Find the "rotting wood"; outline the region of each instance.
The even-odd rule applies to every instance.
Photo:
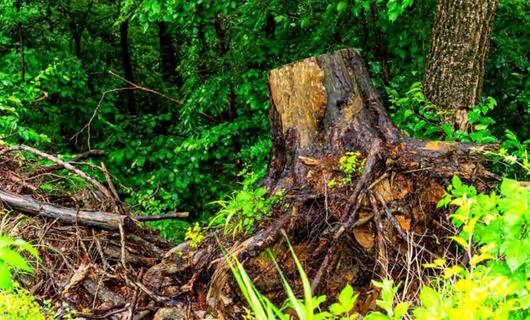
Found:
[[[74,209],[51,204],[36,200],[29,196],[20,195],[4,190],[0,190],[0,200],[8,207],[27,214],[35,216],[42,216],[54,219],[58,219],[64,223],[73,224],[77,224],[88,227],[97,228],[116,231],[119,230],[119,225],[123,225],[126,230],[133,231],[138,229],[137,225],[133,218],[128,216],[92,210],[82,209]]]

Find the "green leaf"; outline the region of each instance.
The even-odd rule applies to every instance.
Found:
[[[410,304],[406,302],[401,302],[403,303],[399,303],[394,309],[394,319],[397,320],[401,320],[407,313],[410,306]]]
[[[7,265],[4,262],[0,261],[0,289],[7,289],[12,287],[13,283],[11,278],[11,274],[9,270]]]
[[[13,250],[6,247],[2,247],[1,249],[0,247],[0,259],[1,259],[7,264],[16,269],[19,269],[28,272],[33,272],[32,268],[28,265],[27,261],[17,252]]]
[[[522,240],[517,239],[515,240],[508,240],[503,243],[502,248],[505,254],[506,263],[512,272],[516,270],[524,264],[530,261],[530,239],[526,239]]]
[[[344,12],[342,11],[346,10],[347,6],[347,2],[346,1],[342,1],[338,3],[337,8],[336,8],[339,13]]]

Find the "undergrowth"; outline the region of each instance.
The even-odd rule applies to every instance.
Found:
[[[209,227],[222,225],[226,235],[251,234],[254,230],[258,222],[264,220],[271,214],[273,206],[278,205],[282,198],[282,192],[269,196],[266,188],[261,186],[255,186],[260,179],[254,172],[243,170],[240,174],[243,178],[240,190],[234,192],[225,199],[212,202],[221,208],[216,215],[209,221]]]
[[[450,265],[443,259],[436,259],[432,263],[424,264],[424,268],[435,269],[439,275],[427,280],[421,289],[418,299],[414,301],[396,303],[395,298],[400,286],[387,279],[380,282],[374,281],[373,285],[381,290],[381,296],[377,303],[379,310],[370,311],[363,319],[413,319],[424,320],[441,319],[528,319],[530,315],[530,234],[528,229],[530,222],[530,186],[524,187],[517,181],[505,179],[499,187],[499,191],[488,194],[477,193],[475,187],[466,185],[455,175],[445,197],[439,202],[438,206],[451,206],[455,208],[451,216],[452,222],[460,231],[459,235],[451,237],[465,253],[467,259],[459,264]],[[299,319],[355,319],[361,317],[355,312],[354,307],[357,296],[350,285],[346,285],[332,305],[325,309],[321,306],[328,297],[312,295],[309,280],[287,238],[286,239],[303,287],[303,298],[297,297],[271,253],[272,259],[279,273],[287,298],[283,306],[276,306],[258,290],[240,262],[230,256],[226,257],[238,285],[249,305],[248,319],[290,319],[289,311],[294,312]]]
[[[32,245],[20,239],[13,239],[7,236],[0,235],[0,318],[8,320],[51,320],[52,318],[49,314],[51,309],[42,307],[28,291],[21,287],[19,283],[14,280],[19,273],[33,274],[33,270],[28,261],[22,254],[24,253],[28,254],[34,258],[39,259],[37,251]]]

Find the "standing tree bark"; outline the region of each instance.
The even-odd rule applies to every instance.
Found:
[[[120,41],[122,60],[125,78],[127,80],[134,83],[134,77],[130,53],[128,37],[128,20],[126,20],[120,24]],[[134,93],[134,90],[126,90],[127,96],[126,102],[126,106],[130,114],[134,115],[137,114],[137,106]]]
[[[173,41],[168,29],[168,24],[162,21],[158,23],[159,27],[159,40],[160,50],[161,66],[161,70],[164,80],[181,86],[181,79],[178,79],[176,72],[176,67],[177,67],[175,50],[172,41]]]
[[[428,56],[423,85],[426,96],[431,102],[444,108],[454,111],[454,115],[449,120],[456,129],[467,129],[467,114],[466,109],[479,101],[483,83],[484,69],[489,47],[489,42],[496,5],[499,0],[438,0],[436,18],[433,26],[430,52]]]

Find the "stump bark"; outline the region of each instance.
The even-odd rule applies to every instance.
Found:
[[[436,217],[421,217],[413,208],[425,199],[429,199],[429,210],[434,212],[436,203],[443,194],[443,187],[448,178],[457,175],[472,183],[493,182],[497,179],[480,164],[486,151],[496,149],[496,145],[463,144],[454,142],[422,141],[405,136],[392,123],[382,104],[381,98],[373,86],[364,63],[355,49],[345,49],[336,52],[306,59],[271,71],[269,75],[269,83],[272,106],[270,112],[273,146],[269,169],[265,184],[272,193],[285,189],[293,198],[305,200],[291,205],[296,211],[307,215],[306,223],[311,223],[310,219],[322,219],[324,211],[329,226],[319,232],[319,247],[327,248],[317,272],[314,276],[313,289],[317,289],[323,274],[332,267],[333,256],[337,251],[343,235],[353,233],[358,243],[363,242],[362,236],[356,234],[354,227],[368,217],[374,216],[374,233],[386,233],[374,236],[374,244],[379,243],[378,252],[382,255],[381,238],[393,233],[404,237],[403,225],[410,230],[415,228],[417,223]],[[341,172],[341,158],[348,160],[348,154],[355,154],[358,170],[354,174]],[[401,208],[403,223],[399,224],[392,208]],[[329,181],[349,181],[331,189]],[[371,247],[370,241],[365,239],[365,247]],[[315,255],[323,253],[316,250]]]
[[[270,294],[283,292],[281,285],[274,287],[277,277],[274,266],[266,267],[267,263],[260,255],[267,247],[276,251],[283,267],[292,271],[291,275],[296,283],[296,269],[287,262],[289,254],[281,238],[281,230],[285,231],[293,242],[298,255],[312,281],[313,290],[329,293],[341,289],[347,281],[358,287],[369,286],[372,278],[394,274],[400,265],[397,257],[405,255],[412,250],[433,256],[449,246],[448,239],[439,237],[447,232],[444,226],[448,221],[443,211],[436,209],[436,204],[443,196],[446,184],[454,174],[484,190],[498,179],[481,165],[485,152],[497,146],[416,140],[401,133],[392,123],[382,104],[381,98],[372,84],[364,63],[355,49],[345,49],[336,52],[306,59],[272,70],[269,75],[271,106],[270,113],[272,148],[268,171],[264,183],[272,195],[282,189],[288,205],[275,208],[269,220],[261,224],[259,231],[252,236],[235,239],[221,239],[224,247],[246,264],[258,287],[263,288]],[[238,288],[229,288],[229,269],[220,256],[219,243],[212,240],[199,251],[180,247],[176,254],[166,256],[165,261],[174,267],[159,266],[148,273],[152,278],[159,274],[182,279],[185,273],[194,275],[185,287],[201,297],[199,283],[207,283],[207,303],[218,312],[227,314],[225,302],[237,297]],[[346,172],[340,162],[347,163],[356,169]]]

